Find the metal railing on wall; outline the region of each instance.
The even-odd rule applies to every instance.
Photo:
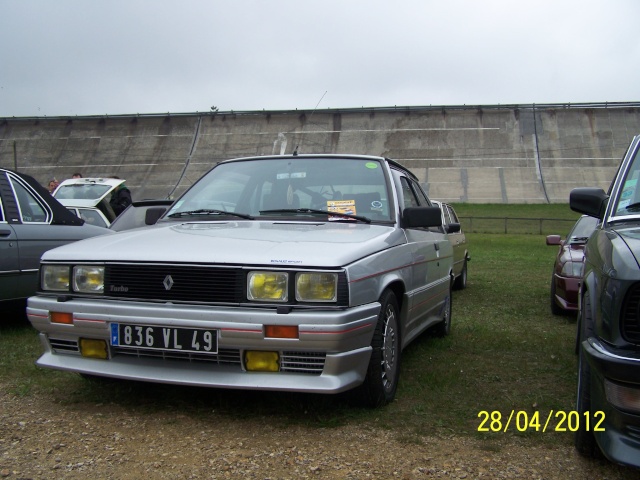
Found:
[[[571,227],[575,224],[576,220],[547,218],[525,218],[503,217],[463,217],[459,217],[463,231],[469,233],[523,234],[542,235],[556,234],[564,236],[570,231]]]

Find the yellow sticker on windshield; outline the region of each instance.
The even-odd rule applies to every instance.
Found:
[[[327,210],[331,212],[342,214],[348,214],[355,215],[356,211],[355,200],[328,200],[327,203]]]
[[[366,168],[372,169],[376,169],[378,166],[378,164],[374,162],[368,162],[365,164]]]

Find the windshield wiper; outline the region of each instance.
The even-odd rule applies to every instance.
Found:
[[[371,219],[367,217],[356,215],[350,214],[317,209],[301,208],[296,209],[280,209],[266,210],[260,211],[260,214],[279,213],[311,213],[316,214],[327,215],[333,217],[343,217],[346,219],[352,219],[360,221],[366,223],[371,223]]]
[[[171,214],[167,217],[176,218],[185,216],[198,215],[228,215],[235,216],[241,218],[251,220],[255,220],[251,215],[214,209],[199,209],[195,210],[178,212]]]

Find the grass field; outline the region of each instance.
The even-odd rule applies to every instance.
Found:
[[[504,235],[471,233],[468,237],[470,256],[468,289],[454,292],[452,334],[443,339],[424,334],[404,351],[397,400],[383,409],[367,410],[350,406],[339,397],[326,396],[196,389],[129,382],[91,382],[72,374],[39,369],[33,365],[41,350],[35,331],[25,324],[5,324],[0,327],[0,383],[19,396],[48,395],[55,402],[115,403],[131,408],[153,411],[178,408],[190,415],[203,415],[248,416],[276,416],[280,422],[322,427],[358,422],[395,430],[410,443],[425,435],[452,433],[501,440],[507,435],[525,436],[537,444],[572,443],[571,433],[552,431],[560,419],[549,412],[568,412],[574,409],[576,382],[576,359],[574,355],[575,316],[552,316],[549,306],[549,285],[556,248],[546,246],[544,235]],[[557,215],[554,205],[547,212],[539,206],[508,206],[509,215],[539,217]],[[497,412],[501,415],[501,431],[512,411],[516,414],[506,434],[491,431],[498,430]],[[480,206],[456,206],[461,216],[469,212],[487,214]],[[541,431],[548,417],[550,421],[546,434]],[[481,424],[489,431],[479,432]],[[541,424],[536,428],[536,414]]]

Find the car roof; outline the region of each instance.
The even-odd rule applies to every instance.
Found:
[[[416,181],[418,180],[414,173],[409,170],[408,168],[393,160],[385,157],[369,155],[349,154],[293,154],[291,155],[272,155],[245,157],[235,158],[222,161],[218,164],[245,161],[258,160],[307,159],[323,159],[321,158],[334,159],[340,158],[343,159],[357,159],[364,160],[368,159],[387,163],[394,168],[402,171]]]
[[[85,223],[82,219],[73,214],[51,195],[48,190],[37,182],[34,178],[29,175],[9,169],[4,168],[0,168],[0,172],[4,173],[8,173],[19,177],[30,186],[49,207],[52,211],[53,217],[51,224],[58,225],[81,225]],[[0,189],[6,186],[0,183]],[[8,205],[5,205],[5,208],[10,209]],[[6,188],[11,189],[7,183]],[[7,191],[7,194],[13,194]],[[4,175],[1,176],[4,180]],[[7,220],[11,223],[11,220]]]

